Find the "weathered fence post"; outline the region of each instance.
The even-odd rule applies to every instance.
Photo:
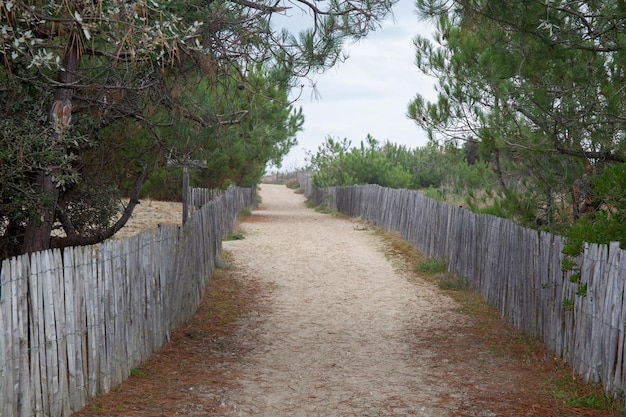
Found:
[[[179,168],[183,167],[182,202],[183,206],[182,213],[182,222],[183,226],[186,223],[188,215],[189,197],[189,168],[207,168],[207,162],[200,160],[191,160],[188,154],[184,155],[182,160],[172,159],[168,159],[167,162],[168,166],[171,166]]]

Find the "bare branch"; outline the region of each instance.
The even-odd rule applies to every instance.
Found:
[[[88,236],[83,236],[76,233],[63,238],[53,238],[51,242],[51,248],[62,248],[72,246],[82,246],[100,243],[101,242],[111,237],[124,226],[130,218],[136,205],[139,204],[139,191],[148,173],[146,168],[137,176],[134,186],[131,191],[129,202],[119,220],[113,225],[100,233]]]
[[[231,0],[233,2],[243,6],[258,10],[264,13],[280,13],[286,11],[292,7],[283,7],[269,6],[261,4],[246,0]]]

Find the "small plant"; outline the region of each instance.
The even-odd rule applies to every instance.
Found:
[[[422,262],[416,265],[415,271],[433,275],[436,274],[443,273],[447,270],[446,262],[442,260],[430,259]]]
[[[224,239],[226,241],[242,240],[245,239],[245,238],[244,234],[240,231],[235,230],[230,232],[229,232]]]
[[[562,302],[564,309],[570,311],[574,309],[574,300],[570,298],[566,299]]]
[[[607,395],[598,387],[589,392],[588,386],[581,388],[581,381],[572,375],[571,377],[559,378],[554,381],[554,388],[552,392],[553,396],[563,401],[563,403],[573,407],[582,408],[588,408],[600,410],[611,410],[617,408],[617,402]]]
[[[307,199],[305,203],[306,207],[314,209],[317,212],[322,214],[326,214],[337,215],[339,214],[336,209],[332,209],[328,204],[323,203],[319,205],[316,205],[314,200],[312,199]]]
[[[572,273],[569,278],[570,282],[575,283],[579,283],[581,280],[581,274],[578,270],[577,272]]]
[[[562,268],[561,268],[563,272],[567,272],[573,270],[577,270],[579,271],[580,269],[577,263],[571,259],[567,257],[563,259],[562,264]]]
[[[576,293],[578,296],[585,297],[587,294],[587,283],[582,282],[582,277],[580,267],[577,263],[568,256],[566,256],[562,262],[562,270],[564,274],[571,272],[569,276],[569,281],[573,283],[577,284],[577,289]]]
[[[131,368],[130,370],[130,374],[132,377],[143,378],[147,376],[145,372],[143,370],[136,368]]]
[[[578,256],[582,254],[584,249],[584,242],[581,238],[577,238],[569,237],[566,244],[563,249],[562,253],[570,257],[574,257]]]

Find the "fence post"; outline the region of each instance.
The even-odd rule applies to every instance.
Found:
[[[182,222],[183,226],[186,223],[188,215],[189,197],[189,173],[188,171],[189,167],[196,168],[207,168],[207,162],[202,160],[191,160],[189,155],[187,154],[183,156],[182,160],[172,159],[171,158],[167,160],[167,165],[179,168],[183,167],[182,202],[183,206],[182,213]]]

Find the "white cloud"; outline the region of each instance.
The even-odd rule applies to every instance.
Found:
[[[284,160],[283,169],[290,170],[304,166],[306,151],[315,151],[327,136],[347,138],[356,146],[369,134],[381,142],[386,140],[411,147],[425,146],[427,140],[426,135],[415,123],[406,117],[407,105],[417,93],[432,99],[434,95],[434,80],[421,74],[414,64],[415,49],[412,40],[417,34],[427,35],[433,31],[415,17],[412,0],[400,0],[394,7],[395,22],[390,17],[381,28],[356,44],[345,45],[349,59],[315,78],[314,82],[321,98],[316,101],[310,88],[306,87],[301,97],[294,105],[303,107],[305,119],[304,130],[298,134],[298,143]]]

